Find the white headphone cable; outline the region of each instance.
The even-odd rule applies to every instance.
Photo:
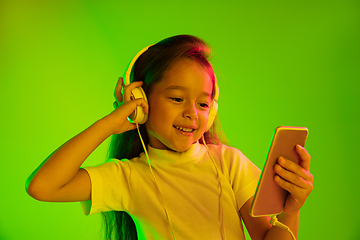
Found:
[[[166,204],[159,187],[151,166],[150,160],[147,152],[146,147],[141,136],[138,123],[136,123],[137,130],[143,147],[148,163],[148,165],[156,186],[158,190],[159,191],[163,206],[171,231],[172,235],[174,240],[176,239],[175,236],[174,231],[170,218],[169,213],[168,213]]]
[[[220,181],[220,177],[219,170],[217,166],[215,161],[210,153],[209,149],[205,141],[204,135],[203,134],[202,139],[203,143],[213,163],[216,170],[217,178],[220,189],[219,198],[219,214],[221,230],[222,240],[226,239],[226,235],[224,223],[223,214],[223,205],[222,198],[223,192],[222,185]]]

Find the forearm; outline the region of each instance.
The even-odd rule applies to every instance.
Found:
[[[297,213],[291,214],[285,214],[283,213],[278,216],[278,221],[289,227],[292,232],[297,239],[298,233],[299,213],[298,211]],[[276,226],[272,226],[265,236],[264,240],[290,240],[294,240],[293,239],[290,233],[285,230],[280,228]]]
[[[106,128],[106,124],[103,120],[99,120],[85,130],[68,141],[51,154],[29,177],[27,183],[27,189],[32,188],[40,188],[44,191],[50,192],[59,189],[72,180],[72,179],[76,174],[82,164],[91,153],[110,135]]]

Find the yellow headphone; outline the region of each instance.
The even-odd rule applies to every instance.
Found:
[[[213,102],[209,109],[208,123],[206,129],[206,131],[208,131],[212,125],[215,119],[217,113],[218,107],[217,101],[219,97],[219,89],[216,77],[215,75],[214,97]],[[124,84],[124,86],[128,86],[130,83],[130,77],[133,66],[136,61],[140,56],[143,53],[148,50],[149,46],[150,47],[154,45],[149,45],[138,52],[131,61],[128,66],[126,70],[123,78]],[[134,112],[128,117],[128,120],[132,123],[144,124],[147,120],[148,118],[148,114],[145,114],[141,106],[138,106]],[[131,93],[131,100],[135,99],[142,98],[147,102],[148,102],[146,95],[144,91],[141,87],[139,87],[134,89]]]

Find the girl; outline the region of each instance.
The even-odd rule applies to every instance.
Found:
[[[107,226],[106,237],[112,239],[207,239],[244,239],[242,220],[244,222],[252,239],[292,239],[286,231],[270,226],[268,217],[253,218],[248,214],[260,173],[259,169],[246,158],[239,150],[224,145],[218,133],[217,122],[213,123],[211,114],[216,114],[216,102],[218,95],[217,82],[212,68],[209,62],[210,48],[199,38],[187,35],[179,35],[164,40],[152,46],[138,57],[134,65],[130,64],[131,83],[124,84],[120,77],[115,91],[116,109],[64,144],[47,158],[30,176],[27,182],[27,191],[33,198],[43,201],[69,202],[81,201],[86,214],[103,212]],[[299,166],[286,159],[280,158],[275,168],[277,175],[275,179],[280,186],[290,192],[283,213],[279,215],[279,221],[287,225],[297,236],[299,211],[312,189],[313,178],[309,171],[310,156],[305,149],[298,145],[296,150],[301,160]],[[113,136],[110,151],[110,161],[95,167],[79,168],[95,148],[110,136]],[[142,114],[148,120],[138,128],[139,136],[136,129],[139,125],[130,120],[136,114]],[[145,93],[141,98],[134,97],[135,91],[143,89]]]

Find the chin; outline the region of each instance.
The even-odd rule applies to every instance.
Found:
[[[169,147],[170,150],[178,152],[183,152],[187,150],[191,147],[192,144],[186,144],[188,145],[174,146]]]

